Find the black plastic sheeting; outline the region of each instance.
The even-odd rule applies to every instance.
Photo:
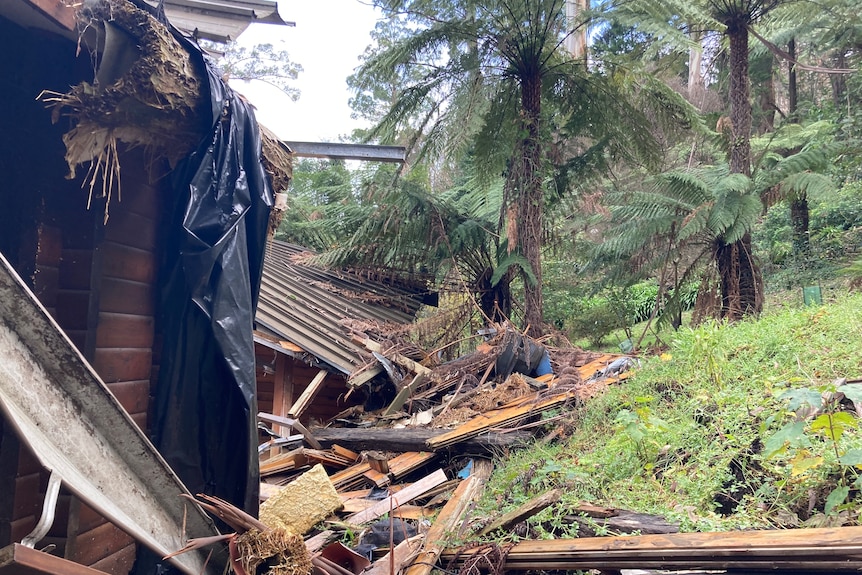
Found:
[[[216,495],[257,516],[259,483],[256,420],[255,360],[252,329],[261,276],[268,220],[274,197],[260,160],[261,140],[255,118],[248,105],[226,86],[195,44],[176,34],[200,69],[207,72],[211,103],[212,131],[193,154],[174,168],[172,181],[176,204],[169,230],[162,278],[166,278],[161,300],[163,344],[158,381],[152,403],[152,441],[191,492]]]

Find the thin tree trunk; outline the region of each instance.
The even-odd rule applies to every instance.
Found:
[[[541,149],[539,127],[541,108],[541,75],[535,74],[524,78],[521,90],[526,136],[522,144],[520,179],[520,192],[518,196],[518,236],[521,252],[532,268],[535,283],[531,283],[526,274],[522,273],[525,292],[525,315],[524,322],[528,335],[537,336],[544,332],[541,257],[544,194],[541,178]]]
[[[798,89],[796,68],[794,62],[788,62],[788,116],[790,120],[795,122],[798,105]],[[788,42],[788,52],[792,60],[796,61],[796,45],[795,38],[791,38]]]
[[[697,48],[693,47],[689,49],[688,94],[691,100],[702,93],[703,86],[702,71],[702,63],[703,51],[701,45]],[[699,31],[694,31],[689,33],[692,41],[701,44],[703,34]]]
[[[721,280],[722,298],[721,317],[733,320],[762,311],[762,278],[752,254],[750,233],[746,233],[741,239],[731,244],[717,243],[716,259]],[[730,48],[730,90],[732,133],[730,160],[731,172],[751,176],[750,155],[750,141],[752,118],[749,87],[748,30],[743,24],[730,22],[727,29]]]
[[[830,74],[829,76],[832,89],[833,102],[838,110],[845,104],[844,100],[846,92],[846,76],[843,74]],[[836,53],[833,59],[833,66],[836,68],[846,68],[847,64],[846,57],[843,48],[839,48]]]

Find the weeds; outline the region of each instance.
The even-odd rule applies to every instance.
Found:
[[[680,523],[684,530],[724,530],[741,528],[856,523],[862,506],[860,471],[862,467],[862,442],[856,405],[862,405],[862,395],[854,385],[834,385],[836,379],[862,377],[862,359],[857,350],[862,330],[862,295],[850,294],[817,308],[789,307],[774,310],[759,320],[729,325],[715,323],[677,332],[667,351],[661,357],[643,358],[643,365],[634,376],[574,410],[571,436],[562,445],[536,445],[504,458],[486,493],[483,508],[494,515],[510,510],[547,488],[565,486],[561,507],[573,508],[580,501],[659,515]],[[551,508],[531,520],[534,530],[552,532],[556,537],[575,536],[577,526],[566,526]]]

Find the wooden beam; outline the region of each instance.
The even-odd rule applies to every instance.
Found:
[[[534,515],[560,500],[561,494],[560,489],[553,489],[538,497],[532,499],[515,509],[498,517],[482,529],[478,535],[483,536],[498,530],[508,530],[515,525]]]
[[[290,418],[299,419],[302,414],[310,404],[322,388],[326,377],[328,373],[326,370],[321,369],[315,376],[305,389],[301,395],[287,411],[287,416]]]
[[[14,543],[0,550],[0,575],[105,575],[102,572],[66,559],[27,547],[18,543]]]
[[[390,415],[399,411],[413,393],[427,378],[427,374],[419,373],[413,379],[410,383],[402,388],[398,393],[395,398],[385,410],[382,415]]]
[[[315,438],[308,429],[297,420],[293,419],[260,412],[257,416],[259,420],[295,429],[297,431],[302,434],[306,442],[314,449],[322,449],[321,445]]]
[[[560,394],[552,396],[541,401],[525,401],[524,405],[490,411],[475,417],[462,425],[448,432],[428,440],[427,443],[428,447],[434,450],[454,444],[475,436],[493,427],[504,426],[528,416],[538,414],[546,410],[552,409],[575,397],[572,392],[565,392]]]
[[[289,147],[295,156],[302,157],[350,160],[393,162],[404,163],[406,150],[403,146],[388,146],[336,143],[283,141]]]
[[[354,341],[361,344],[370,351],[380,353],[395,363],[407,368],[417,374],[424,375],[430,374],[432,370],[401,354],[392,352],[388,353],[384,353],[382,345],[368,338],[354,338]]]
[[[422,551],[406,571],[404,575],[429,575],[436,564],[444,548],[444,542],[446,537],[458,524],[462,516],[473,502],[481,496],[486,482],[489,478],[493,467],[492,465],[479,465],[474,461],[474,472],[459,484],[452,496],[445,505],[429,530],[425,538]]]
[[[77,8],[73,5],[62,0],[24,0],[46,17],[61,27],[69,31],[74,31],[77,29],[76,14]]]
[[[357,525],[371,521],[410,501],[443,483],[447,480],[446,473],[441,469],[438,470],[381,501],[369,508],[360,512],[351,515],[346,518],[346,523]]]
[[[516,544],[509,550],[502,569],[509,571],[523,570],[650,569],[676,570],[683,569],[747,569],[814,571],[856,571],[862,568],[862,527],[851,527],[673,534],[525,541]],[[479,548],[445,550],[442,560],[454,560],[460,564],[483,550]]]
[[[314,428],[314,436],[325,448],[337,443],[355,451],[378,450],[398,452],[417,452],[428,451],[427,441],[447,433],[449,431],[424,427],[415,427],[394,429],[390,428],[333,428]],[[459,454],[482,455],[499,452],[500,448],[510,448],[533,440],[536,436],[528,430],[520,430],[506,433],[486,432],[474,437],[467,438],[457,444],[456,450]]]

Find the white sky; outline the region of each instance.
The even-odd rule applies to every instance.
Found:
[[[293,83],[302,93],[295,103],[274,86],[261,82],[237,84],[232,87],[248,98],[256,108],[257,119],[283,139],[291,141],[335,142],[356,128],[365,127],[364,123],[350,118],[349,95],[346,79],[359,64],[359,57],[371,41],[369,36],[379,15],[372,7],[358,0],[279,0],[279,11],[283,20],[297,22],[295,27],[254,24],[241,34],[237,41],[246,45],[273,43],[276,49],[286,49],[292,61],[299,63],[304,69]]]

